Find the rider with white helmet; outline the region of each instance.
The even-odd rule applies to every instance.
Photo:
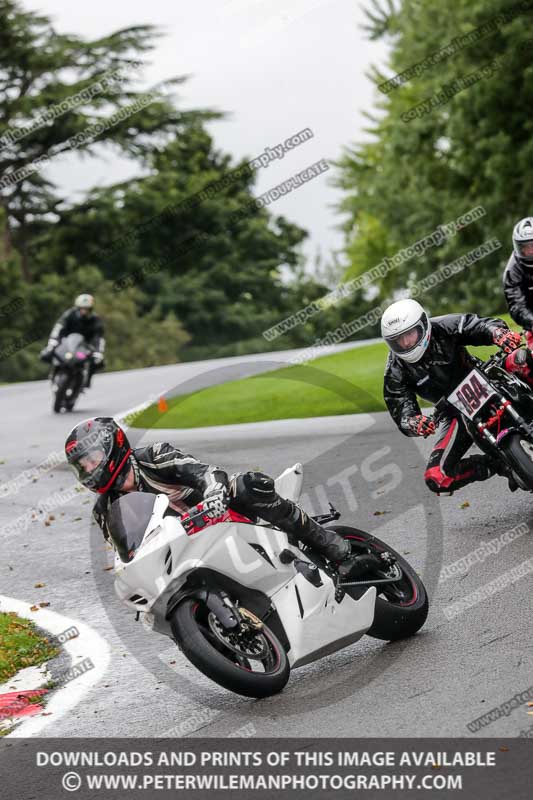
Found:
[[[503,277],[503,288],[510,315],[515,322],[525,329],[526,342],[528,346],[527,350],[518,350],[510,360],[508,365],[509,371],[515,372],[530,383],[529,377],[533,364],[533,360],[530,352],[533,347],[533,217],[526,217],[518,222],[512,231],[513,251],[506,266]]]
[[[102,369],[104,365],[104,353],[105,349],[104,328],[102,320],[94,311],[94,297],[86,292],[75,297],[74,306],[63,313],[56,322],[50,334],[46,348],[41,352],[40,356],[43,361],[51,361],[53,353],[62,338],[72,333],[80,333],[92,349],[90,369],[87,374],[86,388],[90,386],[92,375],[96,369]]]
[[[429,436],[437,431],[433,418],[422,414],[417,396],[433,403],[451,392],[473,367],[473,361],[467,349],[467,345],[486,345],[495,344],[510,354],[520,345],[520,335],[511,331],[502,319],[479,318],[476,314],[452,314],[431,318],[420,304],[411,298],[394,302],[385,310],[381,322],[382,335],[390,350],[384,378],[384,397],[388,410],[401,432],[408,436]],[[474,455],[462,458],[473,443],[461,415],[441,418],[438,428],[438,438],[427,465],[424,479],[429,489],[436,492],[452,492],[474,481],[484,480],[498,473],[498,466],[486,455]]]

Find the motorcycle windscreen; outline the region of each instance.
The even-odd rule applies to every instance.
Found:
[[[79,350],[84,350],[87,348],[83,335],[76,333],[72,333],[62,339],[55,351],[56,356],[60,356],[63,360],[67,352],[73,353]]]
[[[114,501],[111,506],[106,519],[108,531],[121,560],[127,563],[133,559],[136,551],[142,542],[144,535],[153,512],[156,499],[156,495],[139,492],[131,492]]]

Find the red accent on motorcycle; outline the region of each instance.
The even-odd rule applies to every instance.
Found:
[[[500,434],[501,426],[501,419],[504,413],[506,408],[511,405],[511,401],[505,400],[493,416],[488,419],[487,422],[479,426],[480,433],[486,429],[491,428],[494,424],[498,425],[496,434],[497,438]]]
[[[120,428],[117,432],[116,437],[116,441],[118,446],[121,447],[123,446],[125,437],[123,432]]]
[[[76,448],[78,444],[78,443],[77,439],[68,443],[67,444],[65,449],[67,454],[69,453]]]
[[[224,522],[237,522],[253,524],[249,518],[231,509],[227,509],[223,514],[215,518],[208,517],[207,515],[202,516],[202,525],[191,521],[187,514],[182,516],[181,521],[187,535],[190,536],[202,531],[207,527]],[[201,512],[201,503],[197,507]]]

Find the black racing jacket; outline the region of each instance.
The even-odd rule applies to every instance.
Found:
[[[168,495],[170,509],[177,514],[182,514],[202,500],[206,492],[229,486],[228,474],[218,467],[202,463],[190,455],[184,453],[168,443],[157,443],[146,447],[134,449],[130,459],[135,474],[136,491],[149,492],[154,494],[163,493]],[[109,539],[106,520],[111,503],[125,493],[112,489],[99,497],[93,508],[93,516],[105,535]]]
[[[431,318],[432,329],[430,343],[422,359],[415,363],[406,362],[391,352],[387,361],[384,379],[384,399],[391,416],[402,433],[408,436],[415,435],[408,425],[409,418],[422,413],[416,395],[434,404],[444,395],[449,395],[471,369],[474,363],[473,359],[466,349],[466,345],[487,345],[493,343],[493,329],[498,328],[508,329],[507,324],[501,319],[483,318],[469,314],[452,314]]]
[[[72,333],[77,333],[83,336],[87,343],[97,351],[103,353],[105,349],[104,328],[102,320],[97,314],[93,313],[87,316],[82,316],[79,312],[77,308],[73,307],[64,312],[59,318],[51,331],[50,338],[59,340]]]
[[[513,252],[506,266],[503,277],[503,288],[510,315],[515,322],[529,331],[533,330],[533,268],[525,267],[518,261]]]

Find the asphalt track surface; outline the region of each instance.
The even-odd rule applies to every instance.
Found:
[[[74,485],[66,466],[53,469],[0,502],[0,593],[30,602],[49,601],[51,610],[91,625],[109,644],[112,658],[107,672],[73,711],[55,721],[50,717],[42,736],[377,736],[473,736],[466,724],[532,686],[531,572],[449,621],[443,609],[533,556],[533,532],[525,534],[439,584],[440,570],[521,523],[530,523],[531,496],[523,492],[509,493],[505,480],[499,477],[440,499],[426,491],[421,475],[431,441],[419,443],[401,436],[385,414],[255,424],[242,429],[225,428],[178,432],[147,431],[142,441],[169,439],[203,460],[217,463],[231,471],[258,467],[275,475],[297,460],[304,463],[304,504],[313,514],[324,510],[326,496],[344,513],[341,521],[373,532],[405,554],[422,575],[430,591],[431,609],[427,624],[416,637],[393,645],[366,637],[358,643],[316,663],[294,671],[283,694],[259,702],[234,696],[205,679],[178,652],[170,640],[146,631],[118,601],[112,586],[111,557],[99,532],[90,526],[91,495],[79,492],[68,504],[57,506],[47,526],[41,516],[18,532],[6,534],[6,526],[47,498]],[[52,415],[48,382],[34,382],[0,387],[2,438],[0,456],[0,486],[62,449],[65,435],[75,422],[92,415],[115,414],[171,387],[177,392],[276,367],[287,354],[273,354],[99,375],[72,415]],[[515,736],[532,725],[524,704],[480,730],[479,736]],[[352,387],[334,385],[331,391],[357,391]],[[136,444],[142,432],[130,430]],[[294,391],[305,391],[305,382]]]

